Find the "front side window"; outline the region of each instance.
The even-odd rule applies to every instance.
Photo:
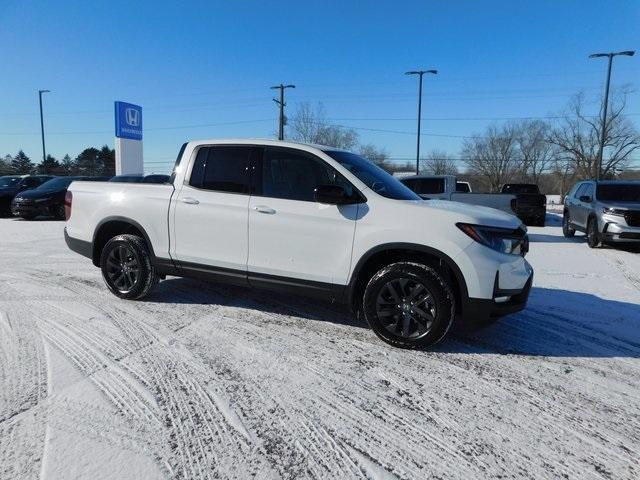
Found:
[[[249,159],[252,147],[230,146],[217,146],[215,147],[201,147],[198,151],[192,170],[189,183],[192,187],[223,192],[249,194]]]
[[[578,199],[582,196],[586,194],[585,192],[586,192],[588,184],[581,184],[577,189],[575,194],[575,198]]]
[[[262,161],[262,178],[261,195],[267,197],[314,202],[314,189],[320,185],[338,185],[343,187],[349,196],[354,195],[354,188],[342,175],[325,162],[307,153],[288,149],[267,148]]]
[[[421,200],[421,198],[405,185],[382,169],[369,161],[355,154],[346,151],[330,150],[325,150],[323,152],[338,162],[372,190],[382,196],[393,199],[404,200]]]

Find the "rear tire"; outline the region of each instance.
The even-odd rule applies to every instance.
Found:
[[[590,248],[597,248],[601,246],[601,237],[598,231],[597,221],[594,217],[590,217],[588,221],[587,228],[587,243]]]
[[[399,262],[385,266],[372,276],[365,289],[362,300],[362,311],[367,322],[378,337],[392,346],[410,349],[422,348],[434,345],[443,339],[452,325],[455,315],[455,299],[448,281],[436,270],[426,265],[410,262]]]
[[[136,300],[146,297],[159,282],[159,277],[152,263],[148,247],[143,239],[135,235],[123,234],[110,239],[105,245],[101,253],[100,264],[104,281],[111,292],[120,298]]]
[[[563,215],[562,224],[562,229],[564,237],[569,238],[574,237],[576,230],[570,226],[570,216],[568,211],[565,211]]]

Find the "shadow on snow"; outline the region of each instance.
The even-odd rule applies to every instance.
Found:
[[[471,354],[510,354],[528,356],[574,357],[640,357],[640,305],[604,299],[592,294],[545,288],[533,288],[528,305],[524,311],[500,319],[493,324],[481,329],[470,328],[462,324],[457,326],[447,340],[430,350],[442,353]],[[226,287],[190,279],[171,278],[161,282],[148,301],[152,302],[186,304],[216,304],[222,306],[243,308],[350,326],[356,328],[368,328],[367,323],[354,318],[344,306],[290,295],[238,287]]]

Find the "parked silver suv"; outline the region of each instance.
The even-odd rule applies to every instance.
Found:
[[[573,237],[576,230],[586,232],[589,247],[594,248],[600,246],[602,242],[640,242],[640,181],[585,181],[575,184],[565,198],[563,220],[563,232],[566,237]]]

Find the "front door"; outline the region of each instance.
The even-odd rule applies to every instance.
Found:
[[[321,159],[309,153],[293,149],[274,147],[267,147],[257,169],[255,192],[250,198],[249,211],[249,251],[248,266],[250,282],[257,283],[261,280],[279,283],[292,279],[311,285],[317,282],[324,284],[345,285],[348,280],[358,205],[333,205],[321,204],[314,201],[314,190],[318,185],[339,184],[349,190],[354,188],[342,175]]]

